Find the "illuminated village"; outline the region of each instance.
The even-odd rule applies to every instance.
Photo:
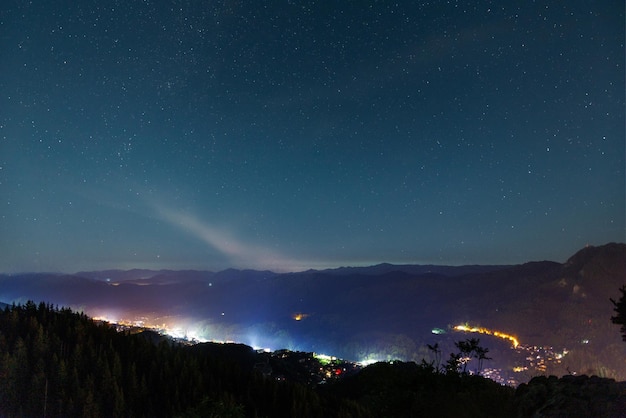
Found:
[[[525,372],[530,372],[533,374],[542,374],[546,373],[550,365],[561,364],[563,357],[567,355],[569,351],[564,348],[560,351],[556,351],[553,347],[521,344],[515,336],[502,332],[481,327],[474,327],[467,325],[458,325],[453,328],[454,331],[489,335],[510,341],[512,345],[511,348],[516,354],[517,364],[507,371],[497,368],[484,368],[480,374],[499,383],[517,387],[521,380],[515,375]]]
[[[378,361],[392,361],[388,359],[377,360],[370,358],[359,361],[348,361],[330,355],[311,352],[304,352],[281,349],[274,351],[270,348],[252,347],[259,354],[263,355],[265,360],[255,365],[255,369],[265,376],[270,376],[278,380],[286,380],[285,364],[293,363],[307,372],[297,377],[300,382],[310,384],[320,384],[352,374],[360,369]],[[451,327],[451,331],[470,334],[474,333],[495,337],[509,342],[516,365],[507,369],[492,367],[487,363],[482,370],[470,370],[470,373],[478,373],[501,384],[515,387],[525,380],[524,375],[546,374],[550,367],[559,364],[568,353],[567,349],[556,350],[553,347],[523,344],[514,336],[505,332],[464,324]],[[235,344],[232,340],[207,339],[181,327],[168,325],[169,318],[158,318],[152,319],[142,316],[132,320],[123,319],[113,320],[105,316],[96,316],[94,320],[115,326],[118,332],[140,333],[148,330],[182,344],[190,345],[207,342],[222,344]],[[307,317],[307,313],[294,313],[291,318],[296,321],[301,321]],[[435,327],[432,334],[446,334],[445,330]],[[468,362],[472,360],[467,358],[461,360]]]

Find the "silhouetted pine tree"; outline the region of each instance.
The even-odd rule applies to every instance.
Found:
[[[615,301],[612,297],[610,300],[614,306],[615,315],[611,317],[611,321],[615,324],[620,325],[620,330],[622,334],[622,338],[626,343],[626,286],[621,286],[623,287],[619,289],[622,295],[619,300]]]

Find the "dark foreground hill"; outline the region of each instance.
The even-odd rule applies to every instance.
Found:
[[[156,324],[166,324],[187,336],[210,340],[232,340],[253,346],[322,352],[357,361],[398,359],[419,362],[429,355],[427,344],[439,343],[447,354],[455,341],[469,336],[455,329],[455,325],[466,324],[515,336],[521,345],[515,349],[509,341],[489,335],[481,335],[484,345],[490,348],[492,360],[485,363],[502,382],[523,383],[538,374],[587,374],[626,380],[626,345],[621,342],[618,328],[610,322],[613,307],[609,299],[619,297],[619,288],[626,283],[626,244],[608,244],[581,249],[565,263],[542,261],[513,266],[397,266],[386,264],[376,266],[282,274],[267,271],[227,270],[220,272],[145,270],[86,272],[75,275],[59,274],[0,275],[0,300],[23,303],[28,300],[44,300],[97,316]]]
[[[520,385],[515,393],[515,406],[518,416],[525,417],[535,417],[554,418],[561,417],[576,418],[599,417],[626,417],[626,382],[616,382],[611,379],[583,375],[577,376],[567,375],[560,378],[553,376],[546,377],[542,376],[533,378],[529,383]]]
[[[67,309],[58,310],[44,304],[28,303],[0,311],[0,417],[120,417],[124,416],[143,417],[270,417],[370,416],[352,402],[322,398],[313,390],[305,386],[265,378],[253,369],[255,353],[251,348],[238,345],[219,347],[212,345],[187,346],[165,341],[157,345],[141,334],[118,333],[114,327],[93,321],[86,316]]]
[[[240,344],[199,344],[190,346],[140,333],[120,332],[108,324],[94,321],[85,315],[47,305],[29,302],[23,306],[6,307],[0,314],[0,417],[76,416],[87,417],[340,417],[450,417],[577,416],[621,416],[626,410],[626,387],[609,379],[580,377],[535,379],[515,390],[479,376],[463,373],[458,369],[439,369],[428,363],[398,362],[373,364],[342,379],[334,379],[325,384],[316,384],[306,379],[307,371],[322,368],[322,364],[312,364],[308,354],[270,356]],[[265,371],[269,368],[280,368],[280,379]]]

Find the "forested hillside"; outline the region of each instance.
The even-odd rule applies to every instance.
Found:
[[[37,305],[29,301],[26,305],[7,308],[0,313],[0,416],[99,417],[131,416],[140,417],[207,416],[268,416],[276,417],[301,416],[344,416],[342,410],[349,416],[359,416],[358,407],[345,402],[337,407],[323,402],[313,390],[303,386],[264,378],[223,355],[206,355],[203,350],[163,341],[156,345],[140,334],[132,335],[118,332],[108,324],[98,324],[83,314],[73,312],[68,309],[58,309],[43,303]]]
[[[356,417],[490,417],[529,416],[548,407],[556,413],[571,403],[568,397],[581,391],[594,394],[589,399],[576,395],[577,412],[599,411],[605,416],[621,411],[626,404],[626,387],[609,379],[588,379],[535,381],[516,390],[470,373],[461,359],[473,352],[487,354],[475,339],[457,343],[460,353],[450,355],[448,362],[434,363],[393,362],[374,364],[346,377],[320,384],[309,378],[320,365],[309,361],[305,354],[272,357],[240,344],[182,344],[149,331],[132,333],[127,330],[120,332],[110,324],[93,320],[82,313],[41,303],[28,302],[24,305],[6,306],[0,313],[0,416],[5,417]],[[281,377],[277,378],[263,369],[269,368],[280,369]],[[463,348],[469,343],[473,344],[470,351]],[[541,388],[550,383],[549,390]]]

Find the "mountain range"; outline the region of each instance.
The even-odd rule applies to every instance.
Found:
[[[70,274],[44,273],[0,274],[0,302],[43,301],[84,311],[87,315],[149,326],[159,326],[189,338],[242,342],[251,346],[323,352],[356,361],[397,359],[418,361],[433,358],[427,345],[440,344],[446,356],[456,341],[472,337],[480,338],[482,345],[490,349],[491,360],[485,366],[515,377],[518,384],[540,373],[567,374],[594,374],[626,381],[626,345],[622,342],[618,327],[610,322],[614,308],[609,299],[619,297],[619,288],[626,284],[626,243],[612,243],[600,246],[583,248],[563,263],[540,261],[504,266],[432,266],[382,264],[369,267],[349,267],[293,273],[231,269],[218,272],[187,270],[109,270]],[[530,352],[541,353],[545,361],[538,363],[525,360]],[[482,334],[469,334],[454,328],[458,325],[481,330]],[[503,335],[513,336],[520,346],[516,347]]]

